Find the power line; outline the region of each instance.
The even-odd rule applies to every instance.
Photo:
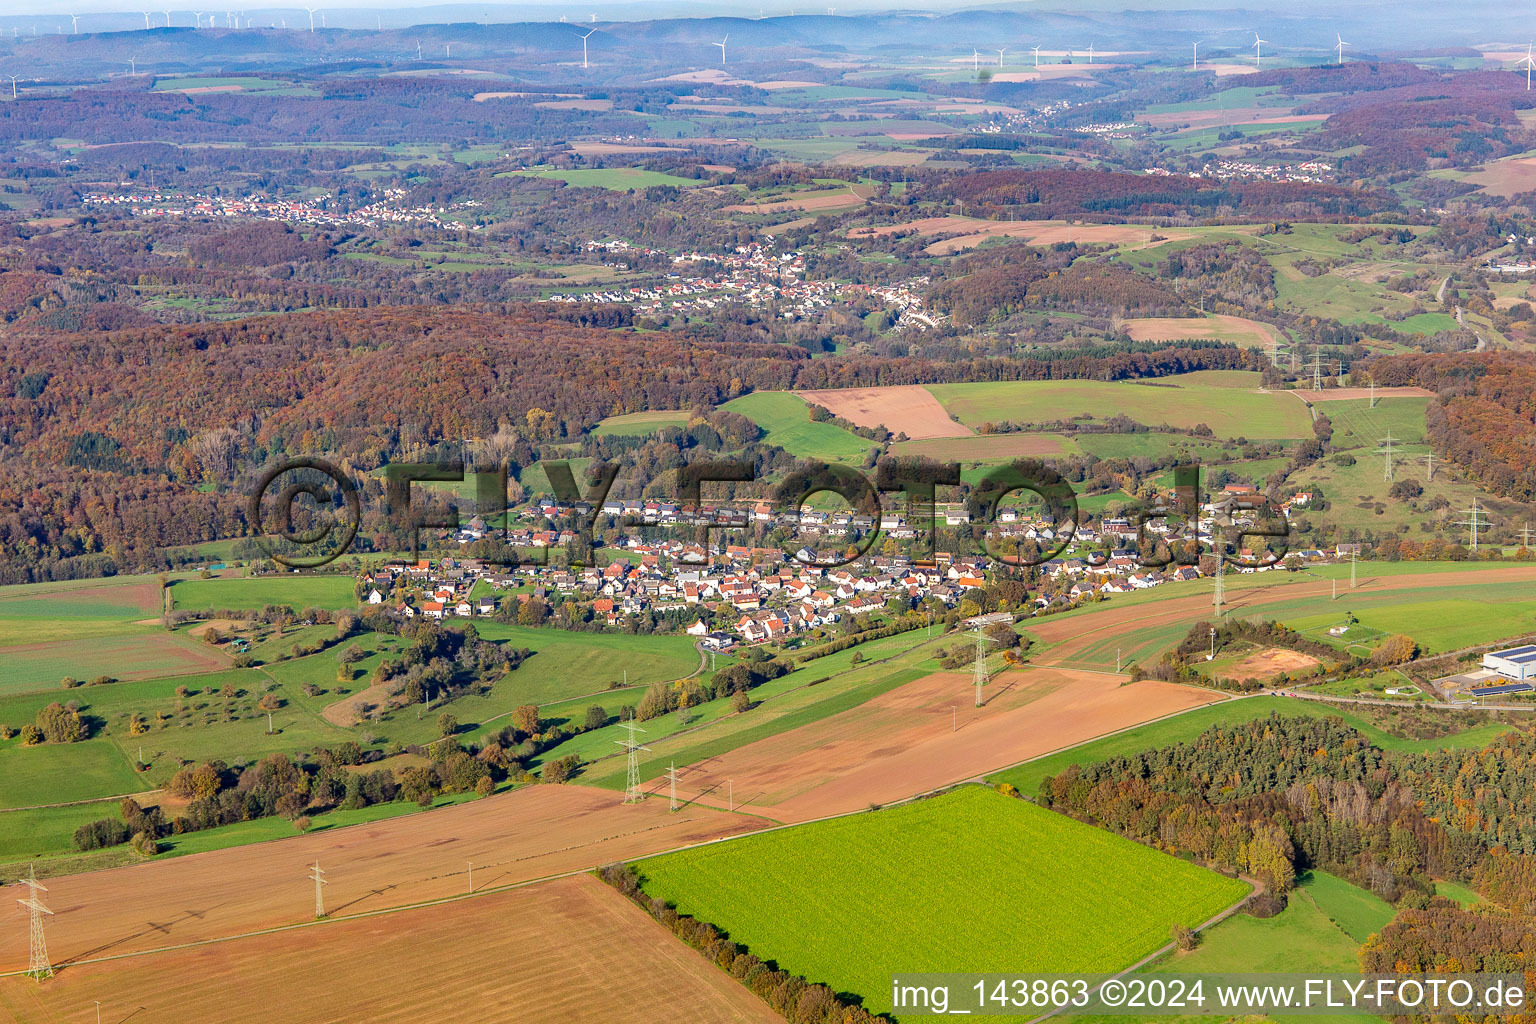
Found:
[[[29,896],[16,901],[29,911],[29,967],[26,973],[38,981],[53,977],[54,972],[46,948],[43,921],[44,916],[53,916],[53,912],[37,898],[40,892],[47,893],[48,889],[35,880],[35,867],[29,866],[29,877],[20,881],[29,888]]]
[[[1471,508],[1462,511],[1468,515],[1467,519],[1461,521],[1457,524],[1469,527],[1470,535],[1470,550],[1475,553],[1478,549],[1478,533],[1480,529],[1488,525],[1482,518],[1483,512],[1474,496]]]
[[[976,692],[975,706],[983,707],[983,688],[988,681],[985,643],[995,642],[978,627],[969,634],[974,637],[976,648],[974,670],[974,681]]]
[[[667,774],[670,785],[670,810],[674,812],[679,809],[677,794],[677,770],[674,761],[669,767]]]
[[[315,919],[321,919],[326,917],[323,898],[323,886],[329,883],[324,878],[324,872],[316,861],[312,866],[312,872],[308,877],[315,882]]]
[[[1390,483],[1393,479],[1393,462],[1394,446],[1399,442],[1390,433],[1378,443],[1382,445],[1375,453],[1385,455],[1384,470],[1384,480]]]
[[[614,741],[625,748],[627,752],[627,779],[623,803],[627,804],[639,802],[645,798],[640,786],[638,752],[650,750],[635,740],[636,732],[644,733],[633,720],[623,723],[630,735],[627,740]]]

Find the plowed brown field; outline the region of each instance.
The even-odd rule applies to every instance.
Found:
[[[95,1001],[100,1000],[103,1021],[142,1021],[157,1024],[279,1024],[321,1022],[414,1023],[426,1020],[559,1024],[587,1022],[742,1024],[783,1024],[764,1003],[607,886],[589,876],[577,876],[460,902],[68,969],[42,985],[23,978],[0,978],[0,1018],[18,1024],[78,1024],[94,1020]]]
[[[987,689],[986,706],[976,709],[970,673],[943,672],[906,684],[850,710],[695,764],[680,772],[679,795],[723,805],[733,795],[736,805],[782,821],[800,821],[863,809],[951,784],[1148,720],[1225,699],[1215,692],[1149,680],[1127,685],[1125,676],[1060,669],[1020,669],[1004,672]],[[650,789],[661,795],[668,784],[659,779]]]
[[[672,814],[661,801],[621,807],[617,793],[578,786],[541,786],[369,825],[49,880],[49,950],[55,964],[200,941],[297,923],[313,915],[313,887],[306,877],[309,865],[317,859],[327,874],[326,909],[335,916],[369,912],[464,893],[468,861],[473,861],[476,888],[493,887],[596,866],[755,829],[760,821],[699,807]],[[0,928],[0,971],[26,968],[26,928]],[[0,902],[12,908],[20,886],[10,886]]]
[[[971,432],[968,428],[954,421],[934,396],[924,387],[918,385],[802,391],[795,393],[807,401],[824,406],[834,414],[863,427],[883,426],[894,433],[903,432],[912,440],[969,436]]]

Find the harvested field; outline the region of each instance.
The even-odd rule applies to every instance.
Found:
[[[857,188],[851,186],[847,189],[834,192],[819,192],[798,198],[759,203],[737,204],[725,207],[725,211],[755,214],[769,214],[790,211],[813,211],[839,208],[864,203],[868,197]]]
[[[1207,338],[1229,342],[1247,347],[1262,347],[1272,343],[1286,343],[1279,331],[1262,322],[1226,314],[1215,314],[1200,318],[1138,318],[1124,321],[1124,326],[1134,341],[1170,341]]]
[[[312,887],[303,880],[306,866],[317,860],[328,873],[327,906],[333,917],[365,913],[463,893],[467,861],[474,861],[477,887],[494,887],[592,867],[756,829],[762,822],[696,806],[672,815],[662,800],[622,807],[613,792],[571,785],[537,786],[419,814],[276,841],[48,880],[53,917],[47,941],[56,964],[196,942],[298,923],[312,916]],[[0,972],[25,968],[27,954],[25,929],[0,931]]]
[[[1176,229],[1134,225],[1070,224],[1060,221],[992,221],[952,215],[943,217],[924,218],[901,224],[857,229],[850,232],[851,237],[915,233],[922,236],[953,235],[931,244],[924,251],[936,255],[945,255],[978,245],[989,239],[1002,237],[1023,239],[1036,246],[1071,241],[1094,244],[1143,246],[1153,244],[1154,236],[1163,241],[1176,241],[1192,237],[1192,233]]]
[[[1511,157],[1487,163],[1482,170],[1469,173],[1463,176],[1462,180],[1480,187],[1487,193],[1502,197],[1508,197],[1536,189],[1536,157]]]
[[[571,99],[569,100],[543,101],[534,103],[535,107],[544,109],[557,110],[606,111],[614,109],[612,99]]]
[[[1368,399],[1372,396],[1371,388],[1351,387],[1327,389],[1319,392],[1303,391],[1294,392],[1307,404],[1323,403],[1336,401]],[[1374,394],[1377,399],[1408,397],[1420,398],[1434,397],[1434,392],[1418,387],[1380,387],[1375,389]]]
[[[1269,648],[1255,653],[1221,674],[1236,680],[1268,680],[1280,674],[1313,668],[1319,664],[1318,659],[1302,653],[1281,648]]]
[[[570,145],[573,151],[583,156],[596,156],[620,154],[640,154],[674,152],[683,152],[683,148],[670,146],[629,145],[597,142],[575,142]]]
[[[724,802],[730,788],[736,804],[779,821],[803,821],[886,803],[963,780],[1142,722],[1225,699],[1212,691],[1148,680],[1125,687],[1123,675],[1028,668],[1004,671],[988,689],[986,706],[976,709],[969,672],[940,672],[896,688],[853,709],[685,767],[679,774],[679,793],[709,804]],[[659,778],[646,786],[658,794],[668,783]]]
[[[1186,126],[1190,129],[1196,129],[1234,125],[1308,123],[1326,120],[1327,114],[1295,115],[1289,108],[1257,107],[1244,108],[1182,111],[1139,115],[1137,119],[1153,127],[1162,129]]]
[[[1066,447],[1063,438],[1050,434],[1015,433],[1011,434],[977,435],[957,438],[940,438],[904,442],[893,445],[892,454],[899,456],[914,456],[940,461],[971,461],[986,462],[1025,458],[1047,457],[1061,454]]]
[[[274,1020],[414,1022],[447,991],[479,1021],[560,1024],[576,1021],[703,1022],[710,1024],[783,1024],[765,1003],[600,881],[587,875],[453,903],[66,970],[43,986],[22,978],[0,979],[0,1014],[17,1024],[77,1024],[84,1008],[100,999],[106,1020],[264,1024]],[[303,1014],[273,1012],[303,1006]]]
[[[911,385],[795,392],[804,400],[824,406],[834,414],[863,427],[883,426],[894,432],[905,432],[911,440],[968,436],[971,432],[968,428],[954,421],[941,405],[924,386]]]

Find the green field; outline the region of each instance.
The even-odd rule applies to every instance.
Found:
[[[61,679],[66,676],[87,681],[103,675],[124,681],[205,671],[226,665],[228,661],[224,656],[195,642],[157,628],[147,628],[134,635],[58,641],[34,645],[8,647],[0,658],[0,695],[44,691],[58,691]]]
[[[1370,598],[1356,594],[1340,599],[1337,611],[1286,619],[1287,626],[1325,641],[1328,627],[1343,623],[1346,612],[1354,613],[1359,624],[1337,642],[1352,640],[1361,628],[1381,634],[1405,634],[1417,641],[1426,653],[1439,653],[1528,633],[1536,633],[1536,597],[1518,601],[1515,594],[1508,594],[1504,600],[1459,597],[1425,601],[1402,601],[1370,605]],[[1516,584],[1518,590],[1530,593],[1530,584]]]
[[[1257,392],[1258,374],[1240,371],[1205,371],[1161,378],[1156,383],[1075,381],[1013,381],[931,385],[929,389],[946,409],[968,426],[1005,421],[1039,423],[1087,415],[1103,421],[1118,413],[1150,426],[1166,424],[1183,430],[1204,423],[1220,437],[1246,437],[1252,439],[1287,439],[1311,436],[1310,417],[1302,404],[1289,394]]]
[[[809,408],[804,400],[789,392],[754,392],[726,403],[720,408],[746,416],[766,432],[765,442],[780,447],[795,456],[830,461],[859,461],[875,444],[830,423],[812,422],[809,417]]]
[[[683,678],[695,672],[701,662],[690,637],[673,635],[636,636],[619,633],[583,633],[550,628],[534,628],[484,621],[475,623],[482,638],[503,641],[511,648],[525,648],[534,653],[516,670],[497,684],[497,692],[507,701],[506,711],[520,704],[545,704],[602,690],[627,681],[630,686]],[[639,698],[637,692],[630,695],[631,703]]]
[[[268,605],[285,605],[297,612],[310,607],[335,610],[357,607],[353,577],[340,575],[324,576],[308,576],[288,574],[246,579],[183,580],[172,585],[172,596],[176,609],[258,610]]]
[[[122,751],[106,739],[93,739],[71,744],[42,744],[30,747],[21,745],[19,738],[0,742],[0,807],[21,807],[96,799],[144,791],[149,785],[137,776]]]
[[[688,413],[681,411],[647,411],[608,417],[595,426],[591,432],[594,436],[645,436],[656,432],[667,427],[685,427],[688,422]]]
[[[1429,398],[1397,397],[1378,399],[1375,407],[1371,408],[1369,399],[1320,402],[1316,407],[1319,412],[1328,416],[1333,428],[1332,445],[1336,449],[1370,448],[1373,452],[1389,433],[1399,442],[1421,444],[1425,441],[1425,418]]]
[[[889,1011],[891,973],[916,968],[936,972],[1106,972],[1120,969],[1167,943],[1173,923],[1194,927],[1243,897],[1249,886],[980,786],[897,807],[710,845],[639,862],[645,891],[723,929],[733,940],[792,973],[862,996],[870,1012]],[[786,894],[793,892],[793,912],[787,912]]]
[[[562,181],[569,185],[579,187],[600,187],[618,191],[656,186],[694,187],[703,183],[697,180],[643,169],[619,167],[615,168],[562,169],[556,168],[509,172],[516,175]]]

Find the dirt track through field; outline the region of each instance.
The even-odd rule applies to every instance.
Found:
[[[464,892],[468,861],[474,861],[476,887],[495,887],[627,859],[759,828],[761,821],[702,808],[671,814],[660,801],[621,807],[618,793],[571,785],[540,786],[387,821],[185,857],[48,880],[48,903],[57,915],[49,922],[48,947],[56,964],[170,946],[297,923],[313,915],[313,887],[305,876],[316,859],[327,873],[327,910],[337,916],[398,907]],[[26,929],[0,928],[0,972],[26,967]],[[14,908],[21,886],[5,889],[3,905]]]
[[[789,823],[864,809],[968,779],[1102,734],[1226,698],[1213,692],[1149,680],[1125,686],[1126,677],[1105,673],[1031,668],[1008,670],[986,689],[986,706],[976,709],[971,675],[963,672],[940,672],[902,686],[850,710],[691,765],[680,774],[679,794],[714,806],[734,797],[735,805]],[[666,780],[647,785],[665,800]]]
[[[824,406],[834,414],[863,427],[884,427],[894,434],[903,432],[912,440],[970,436],[971,430],[954,421],[934,396],[924,387],[917,385],[800,391],[794,393],[806,401]]]
[[[268,1024],[291,1021],[403,1024],[435,1019],[552,1024],[588,1021],[724,1024],[783,1024],[765,1003],[596,878],[577,876],[454,903],[215,944],[165,954],[68,969],[41,986],[25,978],[0,978],[0,1018],[20,1024],[75,1024],[93,1019],[94,1001],[101,1001],[104,1021],[132,1020],[168,1024]],[[459,1010],[440,1018],[423,1008],[450,1003]]]

